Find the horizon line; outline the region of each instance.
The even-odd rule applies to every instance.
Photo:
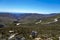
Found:
[[[17,13],[19,14],[20,13],[25,13],[29,14],[27,13],[38,14],[52,14],[56,13],[56,14],[60,12],[54,12],[48,13],[44,13],[32,12],[1,12],[0,10],[0,13],[15,13],[13,14]]]

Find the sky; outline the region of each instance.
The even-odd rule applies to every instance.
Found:
[[[60,0],[0,0],[0,12],[11,12],[24,13],[40,13],[44,14],[55,13],[60,13]]]

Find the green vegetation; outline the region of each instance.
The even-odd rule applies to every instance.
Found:
[[[18,37],[24,36],[26,38],[26,40],[34,40],[32,38],[29,37],[30,34],[31,34],[32,31],[37,31],[38,32],[38,35],[36,36],[37,38],[38,36],[41,37],[42,39],[45,39],[45,38],[51,38],[55,40],[58,40],[58,38],[60,36],[60,15],[57,16],[47,17],[47,18],[40,19],[42,20],[42,22],[38,24],[35,24],[36,22],[39,22],[39,20],[38,20],[40,18],[36,17],[36,15],[31,17],[29,16],[29,17],[25,17],[20,20],[17,21],[22,24],[21,24],[17,26],[17,25],[16,26],[14,22],[16,19],[12,19],[11,18],[10,19],[8,18],[8,20],[6,20],[7,18],[4,18],[4,21],[3,18],[0,18],[0,20],[2,20],[2,21],[0,22],[1,24],[5,24],[5,27],[2,28],[0,28],[0,38],[2,40],[2,39],[5,39],[8,40],[8,38],[11,34],[19,33],[15,36],[20,35]],[[58,18],[58,21],[54,23],[50,23],[50,24],[42,24],[42,23],[52,22],[55,18]],[[9,32],[10,30],[15,31],[11,33]],[[34,17],[32,18],[32,17]],[[1,36],[1,35],[3,35]],[[12,40],[13,40],[14,38]],[[35,17],[36,17],[36,18]]]

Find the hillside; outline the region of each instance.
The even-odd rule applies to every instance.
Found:
[[[51,36],[54,40],[58,40],[57,39],[60,35],[60,14],[59,13],[57,14],[58,13],[54,14],[41,14],[33,13],[35,14],[29,13],[30,14],[26,13],[21,13],[19,14],[15,13],[17,14],[11,13],[0,13],[0,25],[1,26],[1,24],[4,24],[5,27],[1,27],[0,28],[0,35],[1,37],[0,38],[1,40],[5,39],[8,40],[8,39],[11,35],[12,34],[17,36],[14,36],[15,37],[10,40],[14,40],[16,37],[20,37],[23,36],[28,40],[32,40],[34,39],[30,39],[29,36],[30,35],[32,31],[37,31],[38,32],[38,36],[42,38],[42,39],[50,37],[51,39]],[[21,23],[19,25],[15,25],[18,23]],[[17,33],[17,35],[15,34]],[[1,35],[3,35],[2,37]],[[10,33],[11,32],[13,33]],[[18,36],[18,35],[19,35],[20,36]]]

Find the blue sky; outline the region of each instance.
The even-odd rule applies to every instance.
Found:
[[[60,0],[0,0],[0,12],[16,12],[20,13],[18,12],[29,13],[44,13],[42,14],[46,13],[44,14],[53,13],[60,13]]]

